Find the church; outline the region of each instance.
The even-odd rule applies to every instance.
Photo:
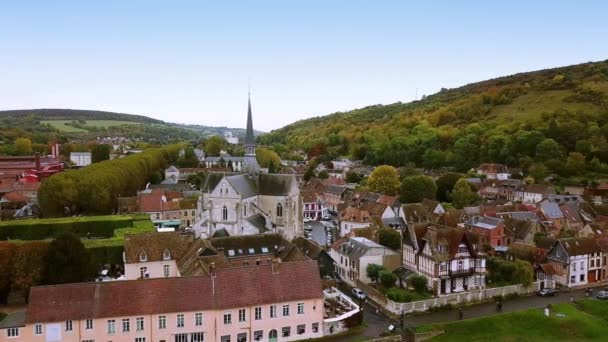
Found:
[[[193,227],[197,236],[202,238],[226,236],[233,236],[269,233],[279,233],[290,240],[303,234],[302,200],[295,175],[271,174],[263,173],[256,159],[256,147],[252,119],[251,101],[249,97],[248,102],[247,124],[245,140],[245,153],[240,173],[209,173],[202,189],[202,195],[199,200],[199,208],[201,212],[201,220]]]

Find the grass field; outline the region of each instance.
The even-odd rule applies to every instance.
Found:
[[[71,123],[73,120],[40,120],[41,124],[47,124],[61,131],[70,133],[87,132],[87,130],[66,125],[66,123]],[[142,123],[138,122],[126,121],[110,120],[87,120],[85,126],[90,127],[109,128],[107,127],[126,125],[138,125]]]
[[[599,341],[608,339],[608,324],[606,324],[608,309],[608,302],[601,302],[593,300],[586,300],[579,302],[578,307],[571,304],[560,304],[554,306],[550,317],[545,317],[542,309],[535,309],[455,322],[429,325],[420,327],[416,331],[420,332],[443,329],[444,333],[430,340],[433,341],[491,341],[495,342],[508,341]]]

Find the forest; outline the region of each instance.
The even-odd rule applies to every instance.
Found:
[[[577,179],[582,182],[608,173],[608,61],[603,61],[513,75],[467,85],[456,89],[447,89],[413,102],[371,106],[364,108],[300,121],[261,136],[257,141],[271,147],[282,155],[291,151],[302,150],[312,157],[325,161],[344,156],[359,160],[371,165],[412,166],[437,169],[442,168],[460,172],[467,171],[483,162],[501,163],[543,176],[552,174]]]

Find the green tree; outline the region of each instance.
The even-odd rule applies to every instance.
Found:
[[[112,146],[105,144],[97,144],[92,147],[91,152],[91,159],[92,163],[95,163],[103,161],[111,159],[110,158],[110,153],[112,149]]]
[[[362,176],[358,173],[354,171],[351,170],[346,173],[345,181],[348,183],[358,183],[362,180]]]
[[[379,273],[379,278],[380,282],[385,289],[389,289],[395,286],[396,280],[397,282],[397,277],[394,273],[387,270],[381,270]]]
[[[427,278],[423,276],[419,275],[415,275],[409,278],[410,283],[417,293],[422,293],[426,292],[427,288]]]
[[[309,166],[311,167],[308,167],[303,177],[304,181],[308,181],[316,176],[314,172],[315,167]]]
[[[45,259],[44,276],[43,280],[45,284],[60,284],[80,282],[93,280],[96,274],[95,264],[91,255],[77,236],[71,233],[64,233],[60,235],[49,244],[47,255]]]
[[[566,167],[567,172],[571,175],[578,176],[584,174],[586,169],[586,161],[584,155],[578,152],[571,152],[567,158]]]
[[[455,208],[462,209],[463,207],[472,205],[479,200],[479,196],[472,190],[471,186],[465,178],[461,178],[455,185],[452,194],[452,203]]]
[[[17,138],[14,143],[15,149],[15,153],[20,156],[31,155],[32,153],[32,143],[30,139],[26,138]]]
[[[194,147],[188,146],[190,147],[185,148],[183,154],[179,159],[177,163],[179,167],[190,168],[194,168],[199,166],[200,162],[194,151]]]
[[[429,149],[424,152],[422,159],[422,164],[425,168],[432,169],[437,169],[447,165],[447,153],[443,151],[433,149]]]
[[[382,194],[391,195],[395,195],[399,189],[399,174],[396,168],[388,165],[382,165],[375,168],[368,178],[368,182],[367,183],[371,191],[377,192]]]
[[[405,178],[401,183],[400,196],[400,201],[403,203],[416,203],[421,202],[424,198],[434,200],[436,197],[437,187],[432,178],[422,175],[410,176]]]
[[[541,163],[534,163],[529,167],[528,172],[529,176],[533,178],[537,183],[543,180],[546,176],[548,172],[547,168]]]
[[[329,178],[329,174],[327,170],[323,170],[319,172],[317,176],[320,179],[327,179]]]
[[[552,159],[561,159],[563,156],[562,150],[559,144],[555,140],[551,139],[544,139],[536,148],[536,157],[542,161],[546,161]]]
[[[382,228],[378,230],[378,239],[380,244],[393,250],[400,250],[401,246],[401,235],[397,230],[389,228]]]
[[[204,151],[207,155],[212,156],[217,156],[219,155],[221,150],[224,149],[227,144],[225,140],[222,137],[218,136],[212,136],[205,141],[204,146]]]
[[[369,279],[375,282],[377,282],[379,277],[379,273],[385,269],[382,265],[371,263],[367,265],[366,270],[366,274]]]
[[[436,179],[437,193],[437,200],[441,202],[451,202],[452,198],[452,192],[455,185],[458,180],[464,176],[462,174],[454,173],[448,173]]]

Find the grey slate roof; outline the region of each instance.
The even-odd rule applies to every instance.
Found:
[[[242,196],[242,198],[248,198],[254,196],[258,194],[258,190],[256,185],[254,179],[248,175],[239,174],[241,175],[235,175],[226,177],[226,179],[236,192]]]
[[[485,229],[493,229],[503,223],[503,220],[499,218],[490,217],[484,216],[475,216],[470,219],[467,223],[468,225]]]
[[[266,232],[268,230],[266,226],[266,219],[261,214],[257,214],[250,217],[246,218],[246,222],[247,221],[254,226],[259,229],[260,233]]]
[[[548,220],[559,219],[565,218],[564,217],[562,211],[561,211],[559,206],[557,203],[546,201],[544,201],[540,203],[540,205],[543,213]]]
[[[258,180],[259,178],[259,189],[260,195],[279,196],[286,196],[290,194],[292,187],[296,181],[295,177],[292,175],[268,174],[260,174]]]
[[[336,195],[341,195],[346,191],[346,187],[345,186],[335,185],[329,185],[327,188],[326,192]]]
[[[497,216],[503,219],[510,218],[523,221],[528,221],[526,220],[535,221],[539,221],[539,219],[537,215],[533,212],[525,211],[516,211],[514,212],[501,212],[497,213]]]
[[[346,241],[340,245],[340,252],[346,255],[350,258],[356,260],[367,254],[368,251],[373,248],[380,248],[385,250],[385,255],[396,254],[395,252],[391,250],[384,246],[378,244],[368,239],[360,237],[356,237],[354,238],[350,238]]]
[[[25,319],[26,313],[25,309],[20,311],[16,311],[7,315],[0,323],[0,329],[14,328],[19,327],[24,327],[25,325]]]
[[[165,170],[168,172],[177,172],[179,171],[175,166],[171,165],[170,167]]]
[[[226,163],[230,161],[233,162],[243,162],[245,159],[245,157],[241,157],[223,156],[220,157],[216,156],[212,156],[205,158],[206,163],[207,162],[212,162],[216,163],[221,161],[219,160],[222,160],[226,162]]]
[[[223,228],[218,230],[212,235],[212,238],[228,237],[230,236],[226,230],[226,229]]]
[[[205,182],[202,187],[202,192],[210,192],[214,189],[224,176],[234,175],[235,173],[212,172],[211,172],[209,172],[206,177]]]

